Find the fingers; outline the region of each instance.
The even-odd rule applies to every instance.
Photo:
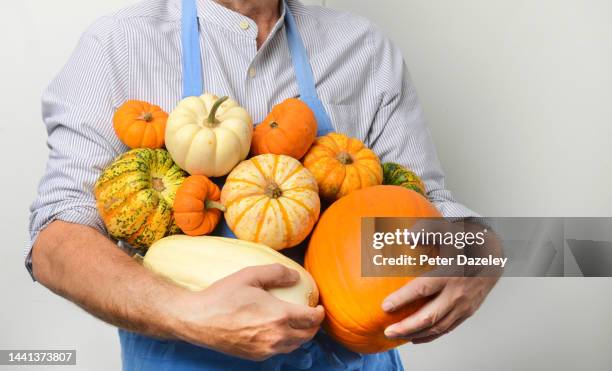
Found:
[[[292,329],[286,334],[284,339],[277,344],[275,353],[289,353],[300,347],[303,344],[311,340],[316,334],[318,330],[316,327],[311,329],[303,330],[298,330]]]
[[[287,322],[283,321],[280,325],[279,332],[280,336],[277,340],[273,342],[274,353],[289,353],[313,338],[316,334],[324,317],[324,310],[322,306],[318,306],[314,308],[293,304],[286,303],[285,311],[287,316]]]
[[[237,273],[238,276],[252,286],[264,289],[267,289],[293,286],[295,284],[300,280],[300,276],[298,272],[281,264],[271,264],[269,265],[265,265],[248,267],[243,269]]]
[[[399,309],[403,306],[414,301],[434,295],[441,291],[447,282],[447,279],[440,277],[420,277],[415,279],[408,284],[391,294],[382,302],[382,309],[387,312],[392,312]]]
[[[445,323],[440,323],[440,329],[433,329],[433,332],[429,329],[420,333],[414,334],[409,340],[414,344],[421,344],[430,342],[452,331],[467,319],[469,316],[461,316],[452,323],[453,319],[453,318],[457,318],[457,315],[448,314],[448,321],[445,320]],[[447,326],[446,330],[442,330],[442,328]],[[449,326],[448,323],[451,323]]]
[[[384,332],[389,338],[400,337],[410,340],[415,343],[422,343],[431,341],[444,334],[449,332],[475,313],[492,286],[490,282],[479,279],[469,278],[447,279],[442,292],[428,302],[414,314],[399,322],[388,327]]]
[[[325,315],[324,308],[320,305],[314,308],[298,305],[291,304],[288,310],[289,322],[289,326],[294,329],[311,329],[313,328],[318,329],[318,328],[324,319]]]
[[[442,293],[434,299],[428,302],[414,314],[397,323],[390,326],[385,330],[385,335],[390,338],[395,338],[399,337],[406,338],[411,338],[415,334],[427,330],[438,329],[445,330],[453,323],[447,324],[442,322],[447,320],[446,317],[450,313],[454,306],[453,299],[447,291]],[[443,325],[447,327],[440,328]]]

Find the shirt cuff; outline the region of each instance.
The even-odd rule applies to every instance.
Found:
[[[462,204],[454,201],[432,201],[433,204],[440,212],[445,218],[455,219],[459,220],[469,218],[477,218],[481,217],[479,214],[468,208]]]

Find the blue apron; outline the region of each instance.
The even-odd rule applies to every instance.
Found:
[[[381,371],[404,370],[396,350],[370,355],[361,355],[348,350],[334,341],[321,330],[315,338],[289,354],[280,354],[262,362],[255,362],[232,357],[218,352],[179,341],[153,339],[142,335],[120,329],[119,333],[122,351],[123,370],[128,371],[195,370],[224,370],[356,370]],[[335,130],[317,94],[312,71],[308,57],[289,6],[285,2],[285,29],[301,99],[312,109],[317,120],[319,137]],[[183,70],[183,97],[200,96],[204,90],[203,83],[198,21],[196,0],[183,0],[182,20]],[[289,250],[287,255],[299,262],[303,261],[306,242]],[[213,234],[228,237],[235,237],[223,219]],[[222,187],[224,178],[214,180]]]

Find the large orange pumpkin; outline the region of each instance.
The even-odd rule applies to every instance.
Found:
[[[372,353],[381,352],[403,344],[407,340],[400,339],[392,340],[385,337],[384,332],[386,327],[403,319],[417,311],[425,302],[416,302],[392,313],[386,313],[381,308],[382,301],[390,294],[411,281],[413,277],[362,277],[361,266],[361,218],[374,216],[385,217],[441,217],[437,209],[420,194],[402,187],[381,185],[362,189],[354,192],[332,204],[322,215],[311,238],[305,260],[305,266],[314,278],[320,290],[320,299],[326,310],[326,319],[323,326],[331,336],[351,350],[362,353]]]
[[[150,148],[155,149],[164,147],[165,129],[168,118],[168,114],[162,110],[159,106],[153,105],[146,102],[134,100],[129,100],[122,105],[114,114],[113,121],[115,132],[119,139],[130,148]]]
[[[211,181],[208,177],[201,175],[193,175],[186,179],[177,191],[174,202],[174,215],[177,226],[186,234],[192,236],[198,236],[210,233],[215,229],[225,208],[220,201],[220,190],[218,186]]]
[[[290,98],[275,106],[263,122],[256,126],[253,137],[252,142],[251,152],[254,156],[269,153],[290,156],[297,159],[301,159],[309,149],[315,139],[317,131],[317,122],[314,114],[307,104],[300,100],[295,98]]]
[[[328,201],[334,201],[358,189],[381,184],[383,179],[383,173],[381,164],[377,155],[356,138],[350,138],[340,133],[330,133],[317,139],[303,159],[304,166],[313,173],[318,184],[321,197]]]

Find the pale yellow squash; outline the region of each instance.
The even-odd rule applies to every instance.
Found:
[[[298,264],[292,260],[264,245],[229,238],[206,236],[193,237],[182,235],[176,235],[161,239],[150,247],[143,260],[143,265],[152,271],[187,289],[194,291],[202,291],[217,281],[249,266],[255,266],[279,263],[298,272],[300,276],[300,280],[296,285],[285,288],[276,288],[268,290],[271,294],[280,299],[291,303],[312,306],[317,306],[319,293],[316,285],[310,274]]]
[[[264,244],[276,250],[296,246],[308,236],[318,219],[320,211],[320,202],[317,183],[314,177],[298,160],[285,155],[263,154],[252,158],[239,164],[228,176],[221,194],[221,201],[226,208],[225,218],[229,227],[240,239]]]

